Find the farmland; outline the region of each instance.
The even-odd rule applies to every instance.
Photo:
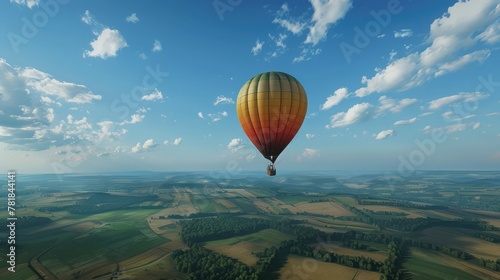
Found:
[[[309,279],[325,279],[334,274],[340,279],[379,279],[383,273],[389,275],[395,271],[370,271],[380,266],[390,258],[388,235],[400,242],[394,246],[406,246],[404,261],[396,265],[413,279],[432,279],[437,276],[446,279],[499,279],[500,275],[495,269],[500,250],[500,179],[496,174],[487,172],[474,175],[469,182],[464,174],[457,182],[447,173],[430,172],[409,178],[384,181],[376,174],[336,179],[328,175],[304,176],[298,174],[282,175],[290,180],[279,182],[243,175],[222,184],[204,173],[153,173],[122,176],[108,175],[99,177],[80,175],[69,176],[60,181],[46,175],[19,177],[24,186],[17,195],[19,223],[17,229],[16,273],[8,272],[5,254],[0,255],[0,279],[36,279],[43,274],[55,279],[106,279],[115,278],[158,279],[182,279],[188,275],[182,268],[183,263],[172,258],[173,252],[188,252],[192,246],[183,239],[182,230],[184,224],[196,220],[226,219],[233,222],[226,228],[218,224],[219,232],[208,236],[197,235],[203,248],[220,256],[254,269],[254,273],[265,273],[266,277],[288,279],[306,274]],[[2,248],[6,249],[6,236],[1,232]],[[242,225],[239,232],[235,227],[247,221],[256,226]],[[415,196],[414,190],[420,190],[419,196]],[[482,176],[481,184],[475,181]]]

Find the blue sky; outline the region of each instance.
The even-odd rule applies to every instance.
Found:
[[[277,170],[397,170],[401,173],[421,169],[455,169],[498,170],[500,166],[500,0],[444,1],[412,0],[369,1],[343,0],[276,1],[223,0],[205,1],[124,1],[11,0],[0,2],[2,16],[0,54],[0,164],[2,170],[14,169],[19,173],[103,172],[133,170],[167,171],[180,170],[216,170],[228,172],[265,169],[267,162],[250,143],[240,126],[236,114],[235,103],[240,87],[255,74],[268,71],[284,71],[296,77],[305,88],[309,100],[308,114],[301,129],[277,162]]]

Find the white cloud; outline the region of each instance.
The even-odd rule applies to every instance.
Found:
[[[105,27],[95,40],[90,43],[92,49],[91,51],[87,50],[84,53],[84,57],[98,57],[102,59],[105,59],[109,57],[113,57],[117,56],[117,52],[121,49],[128,46],[125,40],[118,30],[109,29]]]
[[[291,21],[287,19],[275,18],[272,23],[276,23],[290,32],[294,34],[300,34],[304,28],[305,28],[306,24],[298,21],[294,22]]]
[[[140,20],[139,19],[136,14],[137,13],[132,13],[130,16],[126,17],[126,20],[127,22],[136,23]]]
[[[131,152],[134,153],[138,153],[142,151],[142,148],[140,143],[138,143],[133,147],[131,148]]]
[[[139,57],[144,60],[148,59],[147,58],[147,55],[145,53],[141,52],[140,54],[139,52]]]
[[[241,138],[235,138],[231,140],[227,146],[228,149],[233,153],[235,153],[239,151],[244,148],[245,148],[245,146]]]
[[[285,2],[280,8],[277,12],[277,15],[273,21],[273,23],[279,24],[279,25],[295,35],[296,35],[300,34],[305,27],[306,23],[301,22],[290,17],[289,14],[289,9],[287,4]]]
[[[335,91],[333,95],[329,96],[325,102],[321,107],[321,110],[327,110],[334,106],[339,104],[343,99],[347,98],[348,94],[348,89],[344,87],[345,88],[340,88]]]
[[[481,99],[485,98],[487,96],[483,93],[479,92],[468,92],[464,93],[461,93],[454,95],[443,97],[429,102],[428,109],[431,110],[436,110],[448,105],[456,103],[460,101],[469,102],[476,102]]]
[[[142,96],[141,99],[144,100],[148,101],[163,100],[163,96],[161,92],[156,88],[155,88],[152,93],[151,93],[148,95]]]
[[[355,91],[355,94],[360,97],[366,96],[374,92],[381,92],[391,90],[395,90],[400,91],[408,88],[407,87],[406,83],[410,80],[417,68],[417,57],[416,53],[411,55],[398,59],[390,63],[386,68],[379,71],[374,77],[370,78],[363,76],[361,82],[367,86],[360,88]]]
[[[387,98],[386,96],[382,96],[379,98],[380,106],[378,109],[378,113],[381,114],[387,111],[389,111],[393,113],[397,113],[400,112],[407,107],[414,104],[419,101],[416,99],[406,98],[398,101],[398,100]]]
[[[228,112],[224,111],[220,114],[224,117],[228,117]]]
[[[392,61],[397,54],[397,52],[393,50],[391,50],[391,52],[389,54],[389,60]]]
[[[148,152],[152,150],[158,146],[158,144],[153,141],[155,140],[151,139],[147,139],[141,146],[141,143],[140,142],[135,145],[135,146],[131,148],[131,152],[133,153],[137,153]]]
[[[472,127],[474,130],[480,127],[480,123],[479,122],[475,122],[477,123],[474,123]]]
[[[365,102],[363,103],[357,104],[353,106],[346,112],[340,112],[332,116],[330,125],[326,128],[344,127],[358,122],[366,119],[372,115],[372,108],[374,107],[370,104]]]
[[[376,140],[381,140],[387,138],[388,136],[392,136],[394,133],[395,132],[391,129],[387,130],[385,130],[378,133],[375,137]]]
[[[333,24],[339,20],[342,19],[352,6],[352,0],[335,1],[337,0],[310,0],[311,5],[312,4],[314,12],[311,21],[312,26],[310,27],[309,33],[306,38],[305,43],[310,43],[314,45],[318,44],[319,40],[320,41],[327,37],[328,28]]]
[[[152,50],[153,52],[157,52],[162,51],[162,46],[161,42],[155,39],[155,41],[154,41]]]
[[[137,123],[142,122],[145,116],[140,114],[134,114],[131,116],[131,120],[129,121],[126,120],[121,123],[120,124],[120,125],[129,124],[133,124]]]
[[[153,139],[149,139],[147,140],[146,140],[142,146],[142,148],[147,150],[150,149],[154,148],[155,147],[159,145],[155,143]]]
[[[500,9],[494,1],[472,0],[468,1],[459,1],[449,8],[447,13],[433,22],[430,26],[430,31],[427,42],[431,45],[420,53],[415,52],[394,61],[377,73],[372,78],[362,77],[362,83],[366,85],[355,91],[356,95],[361,97],[377,92],[390,91],[403,91],[422,84],[435,77],[443,74],[447,71],[455,71],[472,62],[485,60],[488,54],[485,50],[463,55],[458,52],[473,46],[484,38],[496,38],[492,35],[476,36],[477,33],[482,34],[490,28],[495,29],[496,25],[491,26],[498,20]],[[496,32],[488,31],[496,34]]]
[[[264,42],[260,42],[257,38],[256,43],[254,47],[252,47],[251,52],[255,55],[257,55],[261,51],[264,44]]]
[[[480,40],[489,44],[494,44],[500,42],[500,20],[496,20],[496,21],[486,28],[487,29],[476,37],[476,38]]]
[[[97,22],[94,18],[87,9],[81,19],[82,21],[83,22],[88,25],[96,25],[97,23]]]
[[[395,122],[394,125],[396,126],[400,125],[411,124],[413,123],[418,119],[416,117],[406,120],[400,120]]]
[[[183,140],[183,139],[184,138],[180,137],[175,139],[174,140],[172,144],[172,145],[176,146],[181,144]]]
[[[319,151],[318,149],[306,148],[305,148],[301,155],[298,156],[297,160],[300,161],[304,160],[305,159],[312,159],[319,156]]]
[[[445,74],[449,72],[455,71],[462,68],[466,65],[472,62],[476,61],[481,63],[482,62],[488,58],[490,54],[490,50],[479,50],[462,56],[455,60],[447,63],[445,63],[440,66],[439,65],[439,70],[435,73],[435,77],[437,77]]]
[[[396,38],[400,38],[411,37],[413,35],[413,31],[410,29],[402,29],[399,31],[394,31],[394,37]]]
[[[204,116],[202,112],[198,112],[198,117],[202,119],[204,119]]]
[[[307,134],[305,135],[307,139],[311,139],[316,137],[316,135],[314,134]]]
[[[10,0],[11,3],[16,3],[20,5],[26,5],[27,7],[31,9],[32,8],[39,5],[40,0]]]
[[[94,100],[99,100],[103,97],[94,94],[88,89],[85,86],[68,82],[62,82],[53,78],[52,76],[48,74],[33,68],[26,68],[19,72],[20,77],[25,78],[26,84],[32,89],[44,94],[54,96],[67,102],[74,103],[90,103]]]
[[[447,118],[447,119],[451,117],[454,113],[452,111],[448,111],[446,112],[441,115],[443,118]]]
[[[215,106],[221,104],[233,104],[235,103],[233,99],[228,97],[226,97],[222,95],[218,96],[217,95],[216,101],[214,103]]]
[[[441,128],[448,134],[450,134],[465,130],[467,126],[466,124],[453,124],[455,125],[451,125]]]

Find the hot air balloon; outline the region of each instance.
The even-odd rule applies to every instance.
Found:
[[[237,98],[236,107],[238,118],[245,133],[250,140],[265,158],[271,161],[267,169],[268,175],[273,176],[277,173],[274,164],[278,157],[291,141],[299,130],[306,116],[308,102],[306,94],[304,89],[297,79],[290,75],[282,72],[265,72],[255,76],[245,83],[240,90]]]

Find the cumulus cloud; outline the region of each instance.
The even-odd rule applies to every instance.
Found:
[[[235,153],[245,148],[245,146],[242,139],[240,138],[233,138],[229,143],[227,146],[228,150],[229,150],[233,153]]]
[[[315,138],[317,136],[314,134],[306,134],[306,138],[309,139]]]
[[[198,112],[198,117],[202,119],[204,119],[204,116],[202,112]]]
[[[334,106],[339,104],[343,99],[347,98],[348,94],[348,89],[344,87],[345,88],[340,88],[335,91],[333,95],[329,96],[325,102],[321,107],[321,110],[327,110]]]
[[[393,91],[404,91],[427,82],[431,79],[451,71],[455,71],[475,61],[481,62],[489,56],[489,50],[476,51],[471,53],[463,53],[464,49],[472,47],[482,41],[494,40],[498,34],[496,30],[500,9],[495,1],[469,0],[471,1],[459,1],[449,8],[447,13],[435,20],[430,26],[430,31],[427,39],[428,47],[421,52],[413,52],[406,56],[391,62],[383,69],[379,71],[371,78],[363,76],[361,81],[365,86],[356,90],[355,95],[362,97],[376,92]],[[476,34],[484,34],[483,37]]]
[[[385,130],[378,133],[375,137],[376,140],[381,140],[393,135],[394,133],[395,132],[391,129],[387,130]]]
[[[84,53],[84,57],[98,57],[102,59],[105,59],[109,57],[116,57],[119,50],[123,48],[128,46],[124,38],[118,30],[109,29],[105,27],[95,40],[90,43],[92,50],[86,50]]]
[[[77,122],[67,123],[63,120],[58,121],[57,118],[61,116],[60,110],[68,103],[78,103],[82,105],[96,100],[100,100],[101,96],[93,94],[87,87],[69,82],[63,82],[56,79],[49,74],[30,67],[13,67],[5,60],[0,58],[0,115],[0,142],[6,143],[8,149],[46,150],[53,146],[62,146],[77,141],[86,141],[91,131],[86,129],[92,126]]]
[[[126,120],[121,123],[120,124],[120,125],[129,124],[133,124],[137,123],[142,122],[145,116],[140,114],[133,114],[131,117],[130,121]]]
[[[413,123],[418,119],[416,117],[406,120],[400,120],[395,122],[394,125],[396,126],[400,125],[411,124]]]
[[[127,22],[136,23],[140,20],[139,19],[136,14],[137,13],[132,13],[130,16],[126,17],[126,20]]]
[[[331,123],[326,127],[329,128],[344,127],[364,120],[368,118],[372,115],[372,111],[373,107],[371,104],[365,102],[363,103],[357,104],[353,106],[346,112],[340,112],[336,114],[331,117]]]
[[[352,1],[350,0],[341,1],[333,0],[309,0],[313,7],[313,15],[311,21],[312,26],[309,27],[309,32],[305,41],[306,44],[311,43],[313,46],[317,44],[327,36],[328,28],[333,24],[344,17],[348,11],[352,8]]]
[[[156,88],[155,88],[152,93],[151,93],[148,95],[142,96],[141,99],[144,100],[148,101],[163,100],[163,96],[161,92]]]
[[[161,42],[155,39],[155,41],[154,41],[152,50],[153,52],[157,52],[162,51],[162,46]]]
[[[172,145],[176,146],[181,144],[183,140],[183,139],[184,138],[180,137],[175,139],[174,140],[172,143]]]
[[[153,139],[147,139],[141,146],[141,143],[139,142],[133,147],[131,148],[131,152],[133,153],[137,153],[148,152],[157,147],[158,145],[159,144],[155,143]]]
[[[233,99],[228,97],[226,97],[222,95],[218,96],[217,95],[216,101],[214,103],[215,106],[221,104],[233,104],[235,103]]]
[[[252,55],[257,55],[262,50],[264,43],[265,42],[261,42],[257,39],[254,47],[252,47],[251,52],[254,54]]]

